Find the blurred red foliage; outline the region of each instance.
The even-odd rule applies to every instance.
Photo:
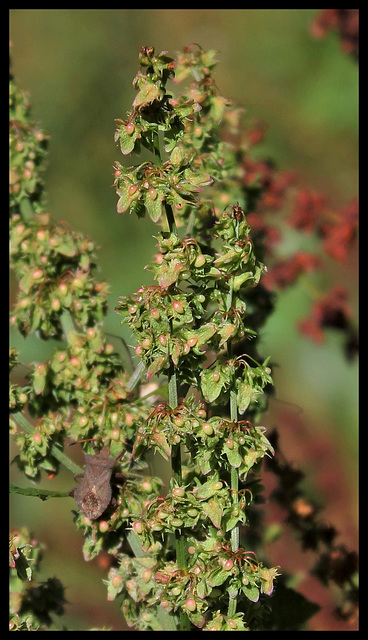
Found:
[[[316,38],[321,38],[331,31],[337,31],[341,39],[341,46],[344,51],[357,57],[359,54],[359,9],[323,9],[317,16],[311,25],[311,33]]]

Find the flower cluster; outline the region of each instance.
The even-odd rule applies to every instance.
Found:
[[[245,610],[250,619],[250,603],[258,602],[260,593],[270,595],[277,568],[265,569],[252,552],[245,552],[236,541],[240,526],[247,523],[246,511],[253,498],[262,459],[273,452],[262,427],[255,424],[262,410],[265,391],[272,383],[269,357],[261,364],[248,353],[232,354],[237,345],[256,340],[257,332],[247,324],[248,305],[255,316],[258,300],[247,301],[266,269],[256,256],[247,217],[239,203],[229,204],[238,190],[239,173],[232,144],[220,141],[220,122],[235,127],[239,117],[217,90],[212,75],[216,54],[191,46],[178,56],[175,66],[164,53],[155,57],[153,49],[142,49],[143,62],[133,85],[139,90],[128,119],[119,126],[115,138],[125,156],[142,143],[155,154],[155,162],[124,168],[116,163],[115,178],[119,214],[129,210],[142,217],[146,211],[153,221],[168,225],[169,230],[158,233],[156,259],[147,266],[158,285],[142,286],[131,296],[120,297],[116,309],[137,339],[135,353],[145,367],[148,381],[154,376],[168,376],[169,401],[156,404],[135,434],[132,456],[137,461],[152,449],[171,461],[172,475],[168,492],[147,501],[143,511],[129,521],[142,551],[136,559],[119,553],[120,566],[111,568],[108,584],[110,600],[123,593],[123,610],[128,623],[142,630],[154,629],[164,614],[185,630],[188,621],[197,628],[246,629]],[[172,77],[175,86],[191,76],[192,83],[174,98],[166,92],[166,81]],[[190,387],[202,396],[204,402],[195,400],[190,392],[178,403],[176,386],[187,391]],[[162,160],[158,132],[163,131],[164,150],[170,157]],[[169,552],[171,536],[181,541]],[[222,606],[219,610],[219,586],[224,593]],[[177,229],[186,224],[186,231],[180,236]],[[251,484],[239,489],[238,481]],[[166,67],[166,77],[156,66]],[[203,187],[211,187],[204,197]]]
[[[255,259],[252,242],[249,237],[250,228],[240,207],[235,206],[225,211],[214,224],[213,233],[214,245],[219,242],[218,248],[201,246],[194,238],[181,239],[174,233],[161,233],[158,245],[159,252],[154,263],[148,266],[154,273],[158,286],[141,287],[133,296],[121,298],[116,308],[132,330],[138,341],[135,351],[146,365],[148,378],[165,370],[172,361],[183,381],[193,384],[199,383],[199,363],[203,362],[206,356],[204,348],[216,351],[226,349],[230,340],[254,336],[255,332],[245,326],[244,319],[246,307],[243,290],[258,283],[264,266]],[[221,381],[217,387],[221,391]]]
[[[240,598],[247,600],[251,609],[253,603],[258,603],[262,594],[271,595],[273,587],[273,581],[277,574],[277,569],[267,569],[258,560],[254,553],[241,548],[234,554],[223,540],[223,532],[217,533],[214,528],[210,528],[210,534],[204,543],[200,543],[191,537],[187,539],[189,557],[187,569],[182,572],[174,561],[167,561],[164,566],[160,565],[159,558],[160,545],[153,546],[151,554],[136,558],[121,557],[119,566],[111,568],[107,582],[109,599],[112,600],[122,593],[124,594],[122,609],[128,622],[132,624],[138,616],[141,621],[141,630],[152,630],[155,619],[163,615],[163,611],[171,617],[181,611],[188,617],[194,626],[206,630],[227,630],[232,631],[249,630],[243,612],[228,616],[215,607],[221,600],[221,593],[230,592],[241,594]]]
[[[76,327],[92,326],[101,321],[107,310],[107,297],[108,289],[106,283],[97,281],[93,275],[95,267],[95,244],[84,236],[70,230],[64,224],[50,224],[50,214],[41,212],[28,221],[23,220],[20,213],[14,213],[11,218],[10,243],[11,248],[10,252],[11,264],[19,284],[18,300],[12,311],[11,321],[24,336],[37,331],[44,339],[61,337],[63,329],[61,321],[62,315],[66,310],[71,315]]]

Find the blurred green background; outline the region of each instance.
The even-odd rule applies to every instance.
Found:
[[[68,222],[76,229],[90,235],[99,245],[100,276],[111,281],[110,312],[104,325],[111,333],[120,334],[120,319],[113,311],[117,298],[151,282],[151,276],[143,269],[154,253],[156,227],[149,221],[116,215],[116,196],[113,187],[113,162],[122,158],[113,140],[116,118],[124,117],[134,97],[132,80],[139,66],[137,58],[141,45],[154,46],[156,51],[167,50],[170,55],[193,42],[219,51],[216,78],[221,93],[247,108],[248,113],[266,124],[268,134],[256,154],[272,158],[280,169],[297,171],[299,185],[323,192],[335,207],[342,206],[357,195],[358,157],[358,70],[356,62],[342,51],[336,33],[317,41],[310,36],[310,25],[319,10],[310,9],[188,10],[19,9],[10,11],[10,30],[12,69],[20,88],[31,91],[33,117],[51,136],[46,183],[48,208],[54,218]],[[278,403],[301,412],[313,438],[325,437],[330,445],[324,456],[330,476],[322,493],[317,479],[325,460],[306,459],[297,432],[291,440],[291,448],[282,440],[283,424],[278,424],[284,453],[308,474],[308,491],[326,504],[326,515],[341,533],[341,541],[356,549],[357,505],[357,410],[358,388],[357,362],[345,360],[342,336],[330,331],[321,347],[300,336],[296,326],[298,320],[309,313],[311,299],[305,286],[296,286],[283,293],[262,334],[263,352],[277,362],[274,372]],[[87,629],[94,625],[105,625],[115,629],[124,629],[117,603],[107,603],[101,561],[86,565],[81,555],[81,540],[72,523],[70,500],[44,502],[16,495],[11,501],[11,526],[28,525],[47,546],[43,567],[45,575],[57,575],[67,587],[68,608],[64,621],[68,629]],[[327,260],[327,270],[313,276],[313,282],[322,288],[341,283],[351,292],[354,313],[357,309],[357,258],[355,254],[344,267]],[[20,348],[22,362],[43,361],[52,351],[54,344],[12,335],[12,344]],[[304,239],[297,234],[287,234],[287,250],[304,248]],[[53,488],[73,486],[73,480],[68,472],[55,479]],[[25,486],[28,482],[13,470],[14,481]],[[272,412],[264,424],[274,426]]]

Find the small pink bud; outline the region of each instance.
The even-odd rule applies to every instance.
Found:
[[[172,303],[172,306],[175,312],[178,313],[182,314],[184,312],[184,308],[181,302],[177,300]]]
[[[123,580],[122,576],[118,575],[120,574],[116,574],[112,577],[111,582],[111,584],[113,588],[117,588],[122,584]]]
[[[160,313],[158,309],[152,309],[150,313],[152,317],[153,318],[157,320],[158,318],[159,320],[160,314]]]
[[[133,524],[133,528],[135,532],[139,534],[142,533],[143,529],[143,526],[141,521],[135,521]]]
[[[57,298],[53,298],[51,302],[51,309],[52,307],[53,311],[58,312],[60,310],[61,306],[60,302]]]
[[[132,135],[135,129],[135,125],[131,122],[127,124],[125,128],[128,135]]]
[[[185,603],[186,608],[190,611],[193,612],[196,610],[196,601],[193,599],[195,598],[188,598]]]
[[[107,521],[100,521],[99,525],[99,529],[101,533],[104,533],[108,531],[109,527],[109,525]]]
[[[137,191],[138,189],[137,185],[133,184],[129,186],[128,192],[129,196],[130,196],[134,195]]]

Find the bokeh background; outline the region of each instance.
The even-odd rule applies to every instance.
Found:
[[[319,9],[206,9],[120,9],[19,9],[10,11],[10,30],[12,69],[20,88],[31,91],[33,117],[51,135],[46,182],[48,208],[54,218],[69,222],[75,229],[88,234],[100,245],[99,255],[100,276],[111,281],[110,311],[105,324],[107,332],[120,335],[120,319],[113,311],[117,298],[151,282],[151,276],[143,269],[154,253],[154,227],[150,221],[116,215],[116,198],[113,186],[113,162],[122,158],[113,140],[116,118],[125,116],[135,95],[131,82],[139,66],[137,58],[141,45],[154,46],[156,51],[167,50],[170,55],[193,42],[219,51],[216,79],[222,93],[245,107],[250,115],[267,125],[266,138],[257,150],[258,156],[272,158],[280,169],[297,172],[299,185],[324,193],[334,207],[341,207],[357,195],[358,157],[358,71],[356,61],[342,51],[338,36],[333,33],[318,41],[311,36],[310,26]],[[296,322],[309,313],[311,301],[307,289],[297,285],[280,294],[275,311],[262,332],[262,350],[278,364],[274,372],[276,398],[264,423],[271,428],[277,423],[284,455],[306,474],[305,491],[325,508],[322,516],[339,530],[339,542],[357,551],[357,421],[358,379],[356,359],[345,360],[342,335],[330,330],[323,345],[316,345],[299,334]],[[11,497],[11,527],[27,525],[47,548],[42,566],[44,577],[55,575],[64,582],[69,603],[63,621],[68,629],[88,629],[96,625],[118,630],[124,627],[118,603],[107,603],[103,578],[107,570],[105,557],[86,564],[81,555],[81,538],[73,526],[70,500],[41,501],[23,496]],[[326,608],[310,621],[311,630],[349,629],[330,614],[334,598],[308,577],[312,559],[291,549],[298,546],[291,533],[288,550],[270,546],[270,560],[298,576],[301,593],[324,601]],[[322,286],[341,283],[350,291],[353,311],[357,313],[357,257],[355,253],[343,267],[329,261],[326,273],[313,275],[314,282]],[[20,348],[22,362],[44,361],[56,345],[11,335],[12,345]],[[70,473],[65,471],[52,482],[55,489],[75,486]],[[302,250],[304,241],[295,233],[286,240]],[[13,482],[25,486],[29,482],[12,469]]]

